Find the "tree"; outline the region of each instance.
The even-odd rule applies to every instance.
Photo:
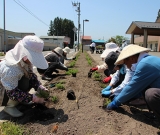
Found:
[[[49,29],[48,31],[50,32],[46,34],[49,36],[53,36],[53,32],[54,28],[53,27],[53,23],[51,19]]]
[[[73,22],[73,21],[66,19],[66,18],[64,19],[57,17],[53,20],[55,21],[50,21],[53,23],[51,23],[48,31],[49,31],[48,35],[64,36],[66,36],[70,37],[70,47],[73,47],[74,33],[73,29],[75,26]]]
[[[111,37],[108,41],[108,42],[112,42],[111,41],[115,43],[119,46],[121,46],[123,40],[127,40],[128,38],[123,36],[117,35],[115,37]]]

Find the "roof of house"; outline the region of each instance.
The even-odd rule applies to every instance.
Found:
[[[66,37],[64,36],[40,36],[41,39],[46,38],[51,39],[55,38],[62,39]]]
[[[92,40],[92,42],[99,43],[106,43],[106,41],[104,40]]]
[[[84,40],[92,40],[91,36],[82,36],[81,38]]]
[[[160,36],[160,23],[156,22],[147,22],[133,21],[129,27],[126,32],[126,34],[131,34],[133,33],[135,35],[143,35],[144,33],[144,29],[147,29],[147,34],[150,35]]]

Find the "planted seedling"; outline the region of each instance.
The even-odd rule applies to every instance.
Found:
[[[58,83],[55,85],[57,89],[65,89],[64,85],[63,84],[59,82],[60,83]]]
[[[51,101],[56,104],[59,100],[57,96],[53,96],[49,98],[52,100]]]
[[[93,76],[96,81],[100,81],[101,80],[101,76],[98,72],[94,72],[93,75]]]
[[[41,98],[48,99],[49,97],[49,91],[45,90],[41,90],[39,89],[36,94],[36,96],[37,96]]]
[[[111,101],[111,99],[107,98],[105,98],[103,102],[103,108],[106,108],[107,106]]]
[[[70,64],[70,66],[71,68],[75,66],[75,61],[72,61]]]

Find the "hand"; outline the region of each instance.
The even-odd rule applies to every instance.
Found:
[[[107,109],[109,110],[113,110],[118,108],[118,106],[115,102],[114,99],[112,102],[107,105]]]
[[[104,83],[108,83],[111,79],[111,76],[104,78],[103,81]]]
[[[112,94],[110,90],[108,91],[104,91],[100,94],[102,94],[102,97],[108,97]]]
[[[111,90],[111,86],[109,85],[101,91],[101,93],[105,91],[110,91]]]
[[[38,103],[43,104],[45,102],[44,98],[40,98],[34,94],[33,95],[32,101],[35,103]]]
[[[94,67],[90,69],[90,72],[94,72],[94,71],[98,70],[98,67]]]

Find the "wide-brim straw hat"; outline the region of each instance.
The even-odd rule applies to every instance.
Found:
[[[60,47],[56,47],[53,51],[58,54],[58,55],[63,56],[63,49]]]
[[[115,63],[115,65],[123,64],[124,63],[124,59],[128,58],[129,57],[137,54],[143,52],[148,52],[151,50],[149,48],[145,48],[138,45],[132,44],[129,45],[123,48],[123,50],[121,51],[119,56]]]
[[[102,58],[106,58],[109,53],[113,51],[116,52],[119,48],[115,43],[111,42],[110,43],[106,43],[105,46],[106,47],[104,51],[103,52],[100,57]]]
[[[9,65],[13,65],[16,64],[21,61],[23,57],[27,57],[32,64],[38,68],[43,69],[44,69],[48,68],[48,64],[42,52],[43,50],[44,44],[43,40],[42,40],[38,37],[34,35],[35,36],[31,35],[27,35],[29,36],[26,36],[16,44],[14,48],[10,50],[6,53],[5,59]]]

